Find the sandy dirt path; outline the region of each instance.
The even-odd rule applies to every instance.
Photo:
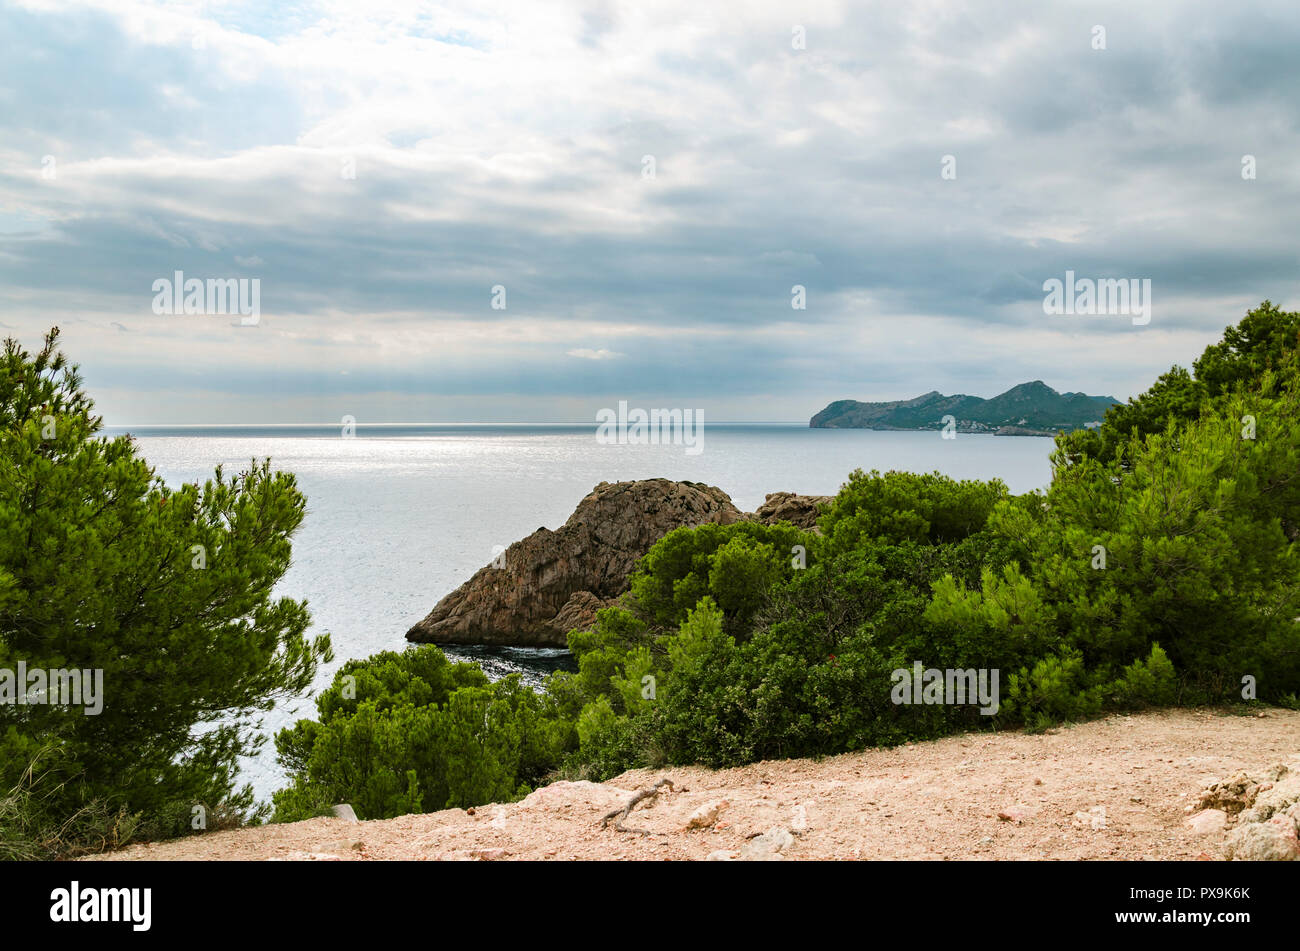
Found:
[[[775,854],[784,859],[1219,859],[1219,835],[1196,835],[1183,826],[1188,808],[1208,784],[1240,770],[1300,761],[1300,712],[1271,708],[1260,716],[1186,710],[1110,718],[1042,733],[969,734],[892,749],[873,749],[822,760],[770,761],[720,772],[697,767],[629,772],[605,784],[560,782],[540,789],[521,802],[358,823],[331,818],[213,833],[171,842],[133,846],[101,858],[186,860],[585,859],[700,860],[715,852],[743,857]],[[626,803],[634,792],[666,776],[675,786],[634,809],[625,824],[650,834],[602,828],[601,817]],[[723,799],[725,803],[705,828],[686,831],[687,820],[699,809]]]

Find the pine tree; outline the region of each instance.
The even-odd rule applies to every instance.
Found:
[[[192,816],[216,812],[245,817],[252,803],[251,789],[235,790],[236,760],[261,745],[256,714],[309,687],[320,661],[330,659],[328,635],[309,639],[307,603],[271,595],[290,563],[290,537],[302,521],[306,503],[291,474],[273,472],[266,461],[230,478],[219,467],[207,483],[168,488],[139,454],[129,435],[106,439],[77,371],[57,348],[57,327],[35,354],[6,339],[0,371],[0,668],[102,670],[103,706],[98,715],[76,706],[0,704],[0,788],[9,789],[42,749],[40,802],[55,820],[93,802],[140,816],[145,834],[161,835],[190,830]]]

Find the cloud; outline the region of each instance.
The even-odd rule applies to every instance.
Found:
[[[613,359],[624,356],[624,354],[608,350],[603,348],[596,350],[581,348],[567,351],[567,355],[576,358],[591,360],[606,360]]]
[[[1040,377],[1058,389],[1131,395],[1174,362],[1184,363],[1261,298],[1297,307],[1297,225],[1300,65],[1284,53],[1300,43],[1300,10],[1286,3],[1160,3],[1036,4],[1032,13],[965,2],[800,6],[807,48],[792,49],[789,5],[755,2],[737,19],[691,3],[522,5],[498,1],[366,5],[334,0],[272,9],[249,3],[41,2],[0,7],[0,32],[25,38],[0,60],[0,318],[32,339],[57,320],[108,414],[143,419],[162,404],[198,420],[286,420],[332,398],[363,399],[399,420],[506,405],[523,394],[532,412],[553,416],[625,395],[685,406],[688,391],[737,418],[802,419],[833,398],[902,398],[933,388],[992,393]],[[1150,326],[1044,317],[1041,283],[1065,273],[1152,279],[1155,312]],[[260,279],[262,318],[254,335],[219,317],[159,318],[150,311],[152,281],[181,269],[188,277]],[[807,309],[792,309],[791,286],[806,287]],[[1092,48],[1093,25],[1106,25],[1106,49]],[[1243,155],[1256,158],[1257,178],[1241,178]],[[954,157],[956,178],[941,177],[944,156]],[[496,285],[506,288],[506,309],[492,307]]]

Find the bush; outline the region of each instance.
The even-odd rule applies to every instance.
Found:
[[[1122,680],[1126,667],[1150,657],[1157,642],[1191,700],[1230,700],[1246,675],[1257,678],[1260,698],[1280,697],[1300,688],[1300,555],[1283,530],[1281,513],[1298,509],[1296,470],[1300,465],[1300,394],[1292,383],[1297,369],[1293,359],[1281,375],[1266,373],[1257,392],[1244,391],[1205,407],[1200,417],[1180,428],[1171,422],[1163,433],[1130,438],[1117,460],[1106,466],[1090,458],[1060,469],[1046,497],[1045,515],[1031,523],[1023,510],[1000,507],[991,520],[991,530],[1025,540],[1030,552],[1028,574],[1041,598],[1058,612],[1061,638],[1078,650],[1093,685]],[[1254,438],[1243,438],[1245,416],[1258,421]],[[1134,683],[1116,695],[1130,696]]]
[[[866,473],[856,469],[819,520],[819,525],[827,540],[825,551],[832,554],[853,550],[869,540],[897,544],[909,542],[936,544],[958,542],[983,528],[995,504],[1008,496],[1007,487],[1001,482],[957,481],[938,473],[920,475],[904,472]]]
[[[773,582],[793,576],[799,561],[796,545],[802,547],[806,559],[813,550],[814,536],[787,523],[773,525],[751,522],[739,522],[728,525],[710,523],[694,528],[678,528],[659,540],[639,562],[630,579],[632,611],[658,634],[676,628],[704,596],[711,596],[724,612],[724,624],[734,633],[743,633]]]
[[[658,689],[655,700],[621,701],[608,686],[603,700],[584,709],[587,731],[576,759],[602,777],[627,768],[665,762],[729,766],[769,757],[816,756],[950,731],[957,724],[978,725],[980,715],[968,709],[896,706],[890,701],[891,672],[920,658],[941,662],[974,648],[925,620],[932,584],[953,574],[975,581],[988,563],[1003,564],[1008,546],[984,532],[950,545],[910,541],[897,545],[859,537],[860,548],[822,560],[784,580],[772,581],[751,627],[733,637],[727,630],[725,613],[706,595],[673,634],[664,635],[625,652],[620,663],[614,630],[627,631],[635,626],[626,612],[606,614],[596,626],[607,646],[600,669],[610,683],[631,687],[651,662]],[[1000,645],[1001,630],[984,632],[992,644]],[[979,656],[994,656],[991,646]]]
[[[291,821],[324,814],[336,803],[349,802],[361,818],[372,819],[521,798],[558,766],[573,729],[556,719],[554,702],[523,686],[517,673],[491,685],[475,664],[451,664],[437,647],[423,646],[347,662],[317,701],[318,720],[301,720],[276,735],[277,752],[292,784],[274,794],[274,821]]]

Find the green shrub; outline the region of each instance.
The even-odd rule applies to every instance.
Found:
[[[1243,391],[1210,406],[1182,429],[1171,423],[1163,433],[1132,437],[1122,450],[1123,459],[1104,466],[1090,458],[1060,469],[1046,497],[1045,515],[1031,522],[1023,509],[1000,506],[990,521],[991,530],[1024,540],[1030,552],[1026,573],[1042,599],[1058,613],[1061,638],[1076,648],[1097,684],[1121,680],[1127,667],[1150,657],[1157,642],[1176,673],[1187,700],[1230,700],[1246,675],[1257,678],[1260,699],[1280,697],[1300,687],[1300,555],[1283,530],[1281,514],[1299,506],[1300,392],[1290,383],[1297,371],[1293,359],[1280,377],[1267,372],[1257,392]],[[1246,416],[1256,420],[1255,438],[1242,438]]]
[[[676,628],[703,597],[710,596],[723,609],[727,629],[740,634],[752,618],[768,588],[778,579],[789,578],[797,571],[798,545],[804,550],[805,560],[811,560],[815,536],[786,523],[771,525],[744,521],[726,525],[711,523],[694,528],[678,528],[659,540],[639,562],[630,580],[632,610],[658,633]]]
[[[1008,496],[1007,487],[1000,481],[958,481],[939,473],[917,474],[893,471],[882,475],[876,471],[866,473],[856,469],[818,521],[826,540],[825,550],[829,555],[860,548],[864,541],[879,541],[891,544],[911,542],[936,544],[958,542],[983,528],[995,504]]]
[[[560,764],[573,729],[557,719],[554,701],[523,686],[517,673],[492,684],[474,664],[451,664],[437,647],[425,646],[347,662],[317,702],[319,720],[301,720],[275,737],[279,760],[290,776],[290,786],[274,793],[275,821],[291,821],[323,814],[335,803],[350,802],[362,818],[371,819],[521,798]]]
[[[1068,461],[1076,461],[1085,455],[1105,464],[1116,461],[1135,431],[1140,437],[1163,433],[1171,421],[1179,428],[1200,417],[1207,405],[1220,401],[1241,389],[1256,390],[1266,370],[1280,368],[1296,348],[1300,333],[1300,313],[1282,311],[1267,300],[1251,311],[1236,325],[1225,328],[1223,339],[1207,347],[1193,365],[1193,373],[1177,365],[1163,375],[1144,393],[1108,410],[1099,430],[1079,430],[1058,439]]]

